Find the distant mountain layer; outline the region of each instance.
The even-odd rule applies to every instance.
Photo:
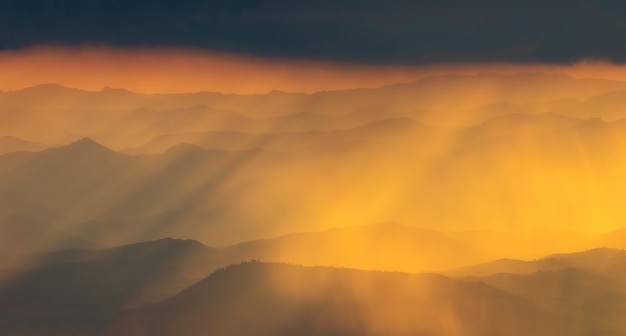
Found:
[[[285,262],[313,266],[353,267],[362,269],[411,272],[442,271],[484,262],[498,258],[536,258],[561,251],[569,252],[601,246],[626,248],[626,238],[622,230],[601,234],[559,230],[529,230],[513,232],[467,230],[463,231],[438,230],[413,227],[390,222],[370,225],[349,226],[325,230],[278,235],[273,238],[248,241],[218,248],[210,255],[211,261],[206,268],[207,272],[224,265],[254,259],[269,262]],[[29,216],[13,215],[0,218],[0,228],[4,234],[0,238],[0,256],[79,247],[84,248],[116,245],[137,237],[159,238],[169,232],[175,232],[179,236],[189,236],[198,235],[199,230],[211,228],[210,222],[198,227],[172,226],[159,227],[156,222],[92,221],[82,222],[70,227],[64,227],[61,222],[53,222],[54,215],[50,213],[48,221]],[[192,147],[183,146],[171,150],[167,155],[177,158],[192,155],[197,151],[207,156],[206,160],[223,160],[229,153],[215,153]],[[85,139],[83,144],[110,157],[112,168],[133,157],[112,152]],[[21,209],[15,205],[23,201],[18,197],[6,198],[4,211],[11,214]],[[51,183],[44,174],[40,183]],[[229,226],[217,226],[215,230],[227,230]],[[145,160],[156,158],[137,158],[138,165]],[[103,174],[98,170],[92,170],[92,174]],[[99,167],[104,167],[106,161],[102,161]],[[71,206],[77,206],[78,198]],[[65,185],[66,191],[72,185]],[[77,195],[83,195],[78,188]],[[83,187],[79,183],[75,188]]]
[[[584,252],[565,254],[556,254],[532,261],[528,261],[509,259],[501,259],[469,267],[457,269],[449,273],[458,276],[489,276],[501,273],[512,274],[529,274],[537,272],[543,272],[558,271],[569,268],[582,268],[605,273],[612,273],[616,272],[620,275],[626,275],[626,251],[622,249],[602,248],[595,248]]]
[[[507,75],[483,74],[472,76],[444,76],[428,78],[413,83],[399,84],[377,88],[322,92],[310,94],[275,92],[256,95],[239,95],[203,92],[184,94],[138,94],[123,90],[106,89],[98,92],[90,92],[53,85],[42,85],[17,91],[0,93],[0,134],[9,134],[55,145],[79,137],[92,137],[115,149],[136,148],[161,135],[216,131],[233,131],[255,133],[270,133],[297,132],[317,130],[322,131],[352,128],[386,118],[409,117],[420,123],[442,127],[467,127],[495,117],[513,113],[555,113],[585,118],[597,117],[612,121],[626,116],[619,108],[624,102],[626,87],[624,82],[590,79],[575,79],[567,76],[542,74]]]
[[[413,275],[397,273],[366,272],[346,269],[306,268],[282,264],[248,263],[229,267],[214,274],[172,298],[160,303],[126,312],[114,322],[113,333],[120,335],[172,335],[176,334],[203,335],[208,332],[214,335],[452,335],[481,335],[491,333],[513,335],[546,335],[556,332],[559,319],[536,309],[519,298],[478,283],[466,283],[435,275]]]
[[[257,134],[232,132],[195,133],[167,136],[145,151],[160,153],[145,155],[132,155],[112,150],[88,138],[37,152],[16,152],[0,155],[0,226],[17,227],[15,218],[29,218],[59,232],[65,232],[79,238],[73,240],[103,245],[112,245],[171,236],[197,239],[211,245],[223,245],[299,231],[315,231],[326,228],[392,220],[431,229],[462,230],[471,222],[471,228],[524,230],[532,226],[585,231],[589,223],[600,222],[599,230],[609,230],[620,226],[626,211],[618,200],[625,196],[623,173],[626,163],[620,156],[626,146],[626,123],[619,121],[585,120],[553,114],[533,115],[511,114],[491,119],[468,129],[443,129],[423,126],[407,118],[388,119],[349,129],[331,131]],[[33,250],[62,246],[23,244]]]
[[[191,238],[216,247],[293,233],[389,221],[440,231],[525,232],[537,227],[564,231],[608,231],[622,226],[626,211],[621,201],[626,195],[625,169],[626,127],[621,101],[625,102],[626,83],[541,74],[498,75],[482,74],[474,76],[444,76],[378,88],[323,92],[308,94],[276,92],[259,95],[230,95],[206,92],[168,95],[146,95],[113,88],[93,93],[49,84],[0,94],[0,132],[52,145],[46,149],[37,146],[26,149],[24,142],[9,137],[1,138],[14,144],[0,160],[0,253],[21,253],[72,247],[99,247],[170,237]],[[502,234],[491,238],[448,236],[441,244],[458,255],[469,240],[481,241],[479,251],[469,248],[461,259],[442,252],[440,263],[429,261],[409,266],[396,258],[388,267],[407,270],[456,267],[501,257],[537,257],[547,253],[593,247],[577,236],[559,240],[554,234],[524,250],[522,240]],[[336,257],[349,265],[363,266],[358,258],[347,254]],[[508,256],[497,251],[511,251],[502,241],[520,248]]]
[[[271,133],[250,133],[227,131],[202,132],[160,135],[139,148],[129,149],[124,152],[131,153],[160,153],[180,143],[190,143],[206,149],[227,150],[250,150],[256,148],[271,151],[284,152],[308,150],[326,146],[341,146],[345,144],[363,144],[375,141],[385,141],[403,139],[410,135],[432,135],[433,131],[423,125],[419,125],[409,118],[392,118],[379,120],[356,128],[327,131],[318,131]]]
[[[28,141],[11,136],[0,136],[0,155],[13,152],[22,151],[37,151],[42,150],[47,147],[41,143]]]

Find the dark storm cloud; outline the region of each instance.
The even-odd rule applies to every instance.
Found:
[[[279,0],[203,1],[181,0],[0,0],[0,49],[11,49],[40,44],[105,44],[121,46],[176,46],[249,53],[253,55],[310,58],[339,61],[370,63],[416,64],[463,61],[498,61],[566,63],[584,59],[603,59],[621,63],[626,61],[626,5],[623,1],[597,0],[479,0],[475,1],[447,0],[325,0],[307,1]]]

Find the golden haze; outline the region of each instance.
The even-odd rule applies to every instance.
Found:
[[[607,311],[620,311],[605,290],[624,291],[622,267],[610,273],[620,251],[598,251],[528,262],[508,260],[468,267],[500,258],[537,259],[556,252],[571,252],[600,247],[626,248],[623,226],[626,171],[626,82],[545,74],[557,68],[527,66],[535,73],[517,74],[521,67],[500,65],[417,68],[338,67],[308,62],[278,62],[195,52],[88,49],[65,50],[35,49],[2,57],[5,62],[25,62],[13,74],[31,72],[33,83],[48,77],[64,85],[91,89],[86,91],[51,85],[0,93],[0,133],[40,142],[40,151],[26,149],[20,139],[2,137],[6,151],[0,160],[0,312],[2,293],[51,293],[47,308],[55,314],[73,292],[76,302],[98,303],[129,289],[127,301],[114,302],[110,312],[181,294],[160,304],[176,303],[173,310],[183,318],[178,329],[175,313],[153,321],[173,323],[175,334],[202,334],[213,325],[250,326],[240,320],[289,326],[299,309],[306,308],[305,322],[320,309],[315,328],[325,324],[362,335],[444,334],[449,335],[553,335],[563,324],[567,330],[624,330],[621,314],[605,316]],[[292,92],[380,84],[400,78],[411,80],[443,68],[456,74],[374,89],[295,94],[277,92],[249,95],[208,93],[188,94],[140,94],[124,90],[97,90],[104,84],[149,93],[203,90],[257,92],[278,88]],[[439,271],[447,275],[418,275],[252,263],[215,270],[250,259],[306,265],[411,272]],[[5,304],[5,310],[28,322],[47,307],[45,299]],[[3,260],[2,253],[21,253],[81,246],[110,246],[151,241],[112,249],[82,249]],[[617,67],[588,63],[569,67],[561,72],[584,76],[586,70]],[[217,315],[194,303],[207,303],[228,316],[209,321]],[[196,242],[158,238],[191,238],[219,248],[209,248]],[[500,74],[466,75],[479,70],[497,70]],[[602,315],[600,319],[588,319],[589,306]],[[254,306],[274,317],[260,317]],[[269,301],[285,310],[267,309]],[[605,271],[612,281],[597,280]],[[479,273],[483,278],[456,278]],[[573,265],[593,266],[571,271]]]

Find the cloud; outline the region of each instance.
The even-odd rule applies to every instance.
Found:
[[[331,61],[383,64],[426,64],[442,62],[523,62],[570,63],[586,59],[601,59],[618,63],[626,62],[626,48],[622,43],[626,35],[626,5],[618,1],[565,0],[547,1],[509,1],[481,0],[475,1],[445,0],[439,1],[377,0],[341,1],[322,0],[311,2],[276,0],[221,1],[165,0],[139,0],[131,2],[119,0],[3,0],[0,12],[0,49],[11,49],[43,44],[101,44],[118,46],[187,47],[272,57],[303,58]]]

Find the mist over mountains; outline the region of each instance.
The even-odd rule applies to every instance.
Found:
[[[89,137],[117,150],[143,145],[157,135],[186,132],[235,131],[259,133],[293,131],[326,130],[353,128],[379,119],[407,117],[430,126],[471,126],[495,116],[516,112],[534,113],[551,112],[562,114],[598,113],[598,116],[614,120],[618,111],[605,114],[590,107],[604,104],[605,109],[621,99],[619,92],[626,90],[626,84],[615,81],[588,79],[575,79],[562,75],[524,74],[514,76],[483,74],[475,76],[446,76],[427,78],[414,83],[398,84],[379,88],[321,92],[310,94],[271,92],[267,94],[241,95],[203,92],[184,94],[137,94],[125,90],[106,88],[98,92],[90,92],[53,85],[44,85],[0,94],[0,133],[53,145],[65,144],[81,137]]]
[[[626,84],[614,81],[573,78],[561,75],[525,74],[510,76],[483,74],[475,76],[443,76],[373,89],[320,92],[313,94],[274,92],[262,95],[238,95],[202,92],[186,94],[146,95],[113,88],[94,93],[49,84],[0,94],[0,133],[7,133],[0,158],[0,226],[9,228],[32,222],[69,239],[29,237],[29,244],[20,243],[19,233],[6,235],[5,250],[114,245],[168,237],[193,238],[217,246],[296,232],[391,221],[435,230],[523,230],[541,227],[587,232],[590,222],[599,223],[593,231],[609,231],[619,227],[625,211],[620,202],[626,186],[622,173],[626,162],[620,158],[626,142],[620,103],[626,92]]]
[[[277,92],[249,96],[208,92],[146,95],[109,87],[94,93],[50,84],[0,94],[0,335],[388,335],[622,335],[626,329],[620,317],[626,308],[626,231],[623,227],[626,172],[626,83],[543,74],[498,75],[482,74],[474,76],[443,76],[377,88],[319,92],[312,94]]]

